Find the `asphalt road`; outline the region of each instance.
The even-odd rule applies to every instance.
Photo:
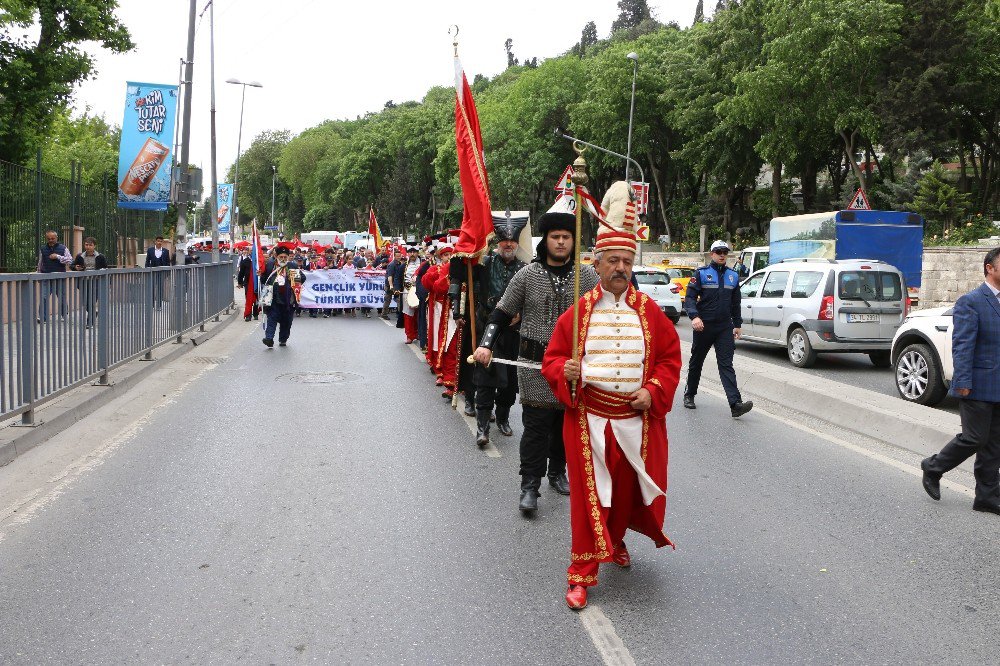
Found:
[[[873,365],[866,354],[844,353],[820,354],[813,368],[798,368],[797,371],[819,376],[848,385],[866,389],[889,396],[894,400],[901,400],[895,385],[894,371],[890,368],[878,368]],[[737,344],[737,354],[763,361],[791,367],[785,348],[761,343],[740,340]],[[693,331],[687,318],[683,318],[676,327],[682,339],[691,342]],[[956,398],[948,397],[935,407],[954,413],[958,413],[958,402]],[[715,371],[707,365],[705,372]]]
[[[137,399],[118,407],[142,415],[136,425],[64,470],[37,474],[38,456],[24,456],[0,471],[0,481],[38,476],[37,487],[18,505],[0,506],[0,663],[510,663],[525,664],[603,663],[990,663],[996,659],[999,517],[971,512],[969,493],[947,489],[940,504],[927,499],[915,474],[916,456],[887,462],[758,411],[734,422],[722,397],[702,391],[696,412],[678,408],[667,418],[671,441],[667,530],[678,550],[658,550],[635,534],[627,539],[634,565],[628,572],[606,564],[585,616],[567,610],[563,599],[569,550],[568,502],[543,486],[541,509],[532,521],[517,514],[519,410],[514,413],[515,438],[494,437],[499,458],[478,451],[465,421],[447,405],[401,335],[378,319],[296,319],[289,348],[266,350],[249,323],[198,348],[188,382],[149,405]],[[83,438],[93,425],[83,421],[76,432]]]

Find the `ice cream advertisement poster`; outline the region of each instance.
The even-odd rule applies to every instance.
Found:
[[[219,184],[217,195],[218,232],[221,234],[231,233],[231,221],[233,206],[234,184]]]
[[[118,186],[118,208],[166,211],[170,198],[171,169],[173,162],[172,148],[178,97],[178,85],[127,82],[125,108],[119,152]]]

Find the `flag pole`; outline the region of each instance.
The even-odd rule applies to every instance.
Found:
[[[580,359],[579,347],[579,331],[578,304],[580,297],[580,267],[582,227],[582,203],[581,188],[585,186],[589,180],[586,170],[587,164],[583,154],[586,148],[578,142],[574,142],[573,147],[577,155],[573,165],[573,173],[571,179],[574,184],[575,213],[576,217],[574,244],[574,270],[573,330],[572,360],[577,363]],[[576,401],[577,381],[572,381],[571,386],[572,401]]]

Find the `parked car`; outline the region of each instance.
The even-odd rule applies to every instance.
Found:
[[[863,260],[795,259],[779,262],[752,274],[740,287],[743,324],[742,335],[747,340],[786,347],[789,359],[796,367],[808,367],[814,364],[818,353],[864,352],[877,367],[890,367],[892,339],[907,313],[909,306],[903,276],[896,268],[883,262]]]
[[[677,284],[680,288],[679,294],[682,300],[685,296],[687,286],[698,268],[685,265],[674,265],[667,262],[663,262],[658,264],[654,264],[653,267],[666,271],[670,277],[672,283]]]
[[[912,312],[899,328],[893,340],[891,354],[897,389],[903,400],[925,405],[936,405],[946,396],[953,375],[952,342],[953,308],[943,307]]]
[[[680,287],[676,284],[672,283],[670,275],[664,270],[652,267],[642,266],[636,266],[632,270],[641,291],[651,297],[661,309],[674,324],[678,324],[682,310],[682,299],[680,295]]]

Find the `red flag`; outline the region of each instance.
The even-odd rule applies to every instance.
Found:
[[[473,96],[457,54],[455,58],[456,103],[455,108],[457,153],[464,208],[460,237],[455,247],[455,256],[478,257],[486,250],[489,240],[493,235],[493,228],[488,179],[483,155],[481,131]]]
[[[383,247],[384,241],[380,232],[379,226],[372,206],[370,208],[370,213],[368,233],[374,242],[374,247],[376,252],[380,251]]]

